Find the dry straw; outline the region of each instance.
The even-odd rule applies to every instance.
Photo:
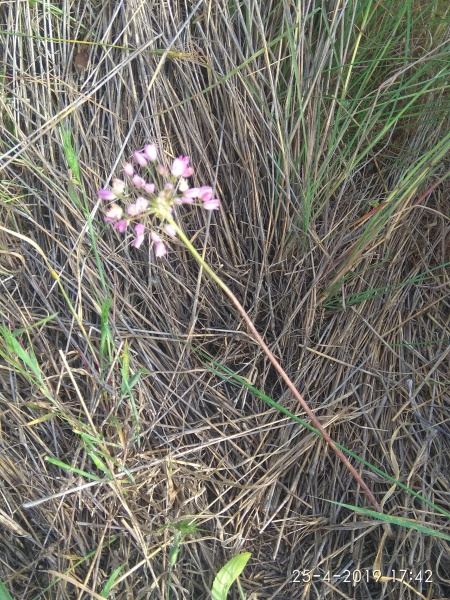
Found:
[[[0,577],[13,598],[118,598],[208,598],[216,572],[232,556],[242,551],[253,553],[240,579],[247,598],[442,598],[450,596],[448,542],[417,529],[392,524],[388,531],[375,519],[328,501],[364,507],[364,495],[325,441],[275,408],[233,377],[219,378],[200,357],[200,350],[302,419],[304,414],[227,300],[178,241],[163,261],[157,261],[146,242],[137,253],[130,241],[104,225],[95,191],[149,139],[173,158],[181,151],[190,155],[199,175],[193,185],[214,184],[224,207],[220,217],[189,209],[182,224],[187,236],[230,287],[333,439],[413,490],[418,497],[352,459],[387,515],[448,533],[448,518],[425,502],[449,512],[449,259],[449,39],[447,2],[351,2],[345,3],[239,2],[128,2],[85,3],[4,2],[0,5],[2,54],[1,103],[0,360]],[[392,576],[401,571],[433,570],[433,585],[418,577],[406,585]],[[87,69],[77,69],[73,62],[82,43],[89,46]],[[296,569],[318,575],[308,583],[298,583]],[[364,575],[356,586],[344,581],[345,571]],[[386,580],[376,583],[371,574],[379,566]]]

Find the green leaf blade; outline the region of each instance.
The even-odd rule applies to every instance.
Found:
[[[246,552],[238,555],[229,560],[220,570],[217,574],[214,581],[211,593],[214,600],[226,600],[230,588],[233,583],[239,576],[242,572],[251,556],[251,552]]]

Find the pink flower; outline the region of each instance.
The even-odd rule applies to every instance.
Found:
[[[145,197],[140,196],[136,198],[136,202],[135,203],[137,208],[139,212],[142,212],[146,210],[148,206],[149,202]]]
[[[211,186],[203,186],[199,188],[191,188],[185,191],[183,195],[181,203],[192,203],[194,198],[199,198],[203,203],[203,208],[206,210],[213,210],[219,208],[220,204],[220,200],[214,198],[213,190]]]
[[[110,207],[106,214],[105,219],[104,217],[105,222],[114,223],[123,217],[123,209],[118,205],[114,203],[110,206]]]
[[[213,192],[212,187],[208,186],[202,186],[199,190],[199,195],[198,197],[204,202],[209,200],[213,198]]]
[[[200,192],[200,188],[191,188],[184,191],[183,196],[186,198],[190,198],[194,199],[199,197]]]
[[[114,228],[118,230],[120,233],[124,233],[126,230],[128,225],[128,221],[125,219],[121,219],[123,220],[120,220],[114,224]]]
[[[167,254],[167,249],[165,245],[162,241],[158,234],[154,233],[156,232],[151,232],[151,238],[154,243],[155,247],[154,249],[156,258],[157,257],[161,257]]]
[[[123,165],[123,168],[124,172],[127,176],[131,177],[133,176],[135,171],[134,166],[130,163],[128,162]]]
[[[158,164],[156,168],[157,172],[161,175],[165,177],[166,177],[169,175],[169,171],[164,165]]]
[[[183,195],[189,198],[199,198],[203,200],[203,201],[211,199],[213,196],[213,190],[211,186],[203,186],[199,188],[191,188],[186,190]]]
[[[176,237],[176,230],[174,226],[168,223],[166,223],[166,224],[164,227],[165,232],[171,237],[174,238]]]
[[[186,179],[182,178],[180,178],[178,186],[178,190],[182,192],[184,192],[188,190],[189,188],[189,184]]]
[[[113,200],[117,197],[116,196],[113,191],[106,189],[101,189],[97,192],[99,198],[105,201],[109,201]]]
[[[136,205],[134,202],[127,207],[127,213],[128,215],[133,217],[138,215],[139,213],[139,212],[136,207]]]
[[[138,249],[142,244],[144,242],[145,236],[136,236],[132,242],[132,246]]]
[[[140,187],[144,187],[146,183],[146,182],[143,178],[136,174],[136,175],[133,176],[132,181],[133,185],[138,188]]]
[[[192,204],[194,203],[194,199],[183,195],[184,196],[174,198],[174,202],[179,205],[184,204]]]
[[[160,242],[159,242],[155,244],[155,256],[158,258],[162,257],[167,254],[167,249],[164,243]]]
[[[145,227],[143,224],[137,223],[134,228],[136,235],[136,236],[132,243],[132,247],[139,248],[142,244],[145,238],[144,231],[145,233]]]
[[[144,155],[144,154],[138,151],[133,152],[133,154],[135,160],[140,166],[145,167],[147,164],[147,159]]]
[[[145,144],[143,153],[144,155],[149,161],[154,162],[157,160],[157,149],[156,145],[152,144]]]
[[[149,202],[146,198],[140,196],[136,199],[135,203],[130,204],[127,209],[127,211],[128,215],[132,216],[136,216],[142,212],[145,211],[148,206]]]
[[[204,202],[203,207],[206,210],[214,210],[219,208],[220,204],[220,200],[218,199],[209,199]]]
[[[194,172],[193,168],[188,166],[189,165],[190,157],[186,156],[180,156],[173,161],[171,168],[171,172],[173,176],[180,177],[190,177]]]
[[[126,185],[124,181],[116,178],[117,179],[113,179],[113,183],[112,190],[116,197],[120,196],[123,194]]]
[[[145,144],[144,148],[133,152],[134,161],[141,167],[150,167],[149,163],[154,163],[155,172],[161,176],[158,184],[148,182],[135,171],[140,169],[131,162],[124,162],[123,167],[124,179],[113,179],[111,189],[98,189],[98,198],[110,203],[104,213],[104,220],[121,233],[126,233],[129,225],[133,227],[132,246],[139,249],[143,243],[146,235],[146,221],[154,217],[159,221],[159,233],[163,232],[163,239],[154,231],[149,232],[155,257],[163,257],[169,252],[164,239],[177,238],[177,227],[172,221],[177,205],[194,204],[208,210],[218,210],[221,203],[219,199],[214,197],[214,192],[212,186],[190,187],[187,179],[194,173],[189,156],[179,156],[173,160],[169,168],[158,162],[158,152],[155,144]]]

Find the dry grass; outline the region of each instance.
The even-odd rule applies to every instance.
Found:
[[[72,2],[69,16],[46,2],[3,2],[0,6],[2,29],[27,35],[2,35],[4,77],[1,92],[2,161],[0,254],[2,327],[17,334],[21,347],[35,353],[43,381],[37,381],[4,343],[0,369],[0,576],[14,598],[97,598],[115,567],[124,566],[109,598],[168,598],[169,551],[185,521],[197,523],[200,532],[186,536],[171,576],[170,599],[206,599],[218,568],[239,551],[253,552],[241,581],[248,599],[450,598],[450,549],[447,541],[396,526],[388,537],[383,526],[327,501],[364,505],[366,500],[324,442],[244,389],[220,380],[202,364],[194,348],[200,348],[298,415],[299,410],[221,292],[200,271],[181,245],[174,244],[166,260],[155,260],[147,244],[138,253],[104,225],[95,193],[136,148],[152,140],[170,156],[189,153],[196,168],[195,184],[215,183],[222,202],[221,214],[188,213],[182,222],[212,266],[223,275],[334,439],[442,508],[450,511],[449,347],[450,325],[448,270],[450,187],[445,179],[417,202],[450,168],[445,152],[410,189],[371,236],[367,214],[401,185],[406,173],[443,139],[448,129],[448,90],[433,90],[425,99],[435,108],[433,119],[408,116],[385,132],[379,122],[358,137],[347,122],[341,136],[335,129],[339,101],[323,106],[342,82],[331,66],[337,52],[349,64],[353,42],[341,38],[339,6],[313,17],[313,7],[305,3],[292,48],[285,29],[300,16],[288,2],[263,3],[203,2],[188,21],[193,2]],[[362,475],[388,514],[411,518],[446,532],[447,520],[408,493],[365,468]],[[413,580],[412,589],[399,582],[345,584],[343,571],[371,573],[378,553],[385,576],[402,569],[433,572],[433,585]],[[448,60],[448,32],[442,24],[430,46],[429,36],[411,41],[411,57],[423,57],[438,47]],[[121,365],[129,347],[131,374],[144,370],[132,392],[141,431],[138,439],[133,404],[121,395]],[[101,437],[99,452],[115,475],[112,482],[94,465],[77,427]],[[73,178],[63,146],[62,127],[71,131],[81,171],[81,187]],[[107,293],[114,299],[108,321],[112,334],[106,357],[101,357],[101,308]],[[104,479],[95,482],[46,461],[47,456]],[[295,582],[295,569],[314,570],[316,577],[310,586]],[[301,107],[292,95],[301,81]],[[88,53],[80,53],[76,41],[87,42]],[[88,223],[91,214],[98,261]],[[376,75],[389,87],[389,73]]]

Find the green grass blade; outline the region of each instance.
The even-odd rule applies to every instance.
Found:
[[[106,296],[108,296],[108,289],[104,275],[97,244],[97,239],[93,227],[88,198],[85,192],[82,180],[78,159],[78,154],[72,140],[72,131],[67,127],[61,124],[61,134],[63,142],[63,147],[67,164],[73,175],[74,181],[79,188],[83,201],[84,205],[78,202],[78,195],[73,184],[71,188],[72,193],[75,194],[75,204],[84,214],[88,226],[92,249],[96,260],[97,269],[102,286]]]
[[[12,333],[4,327],[0,325],[0,334],[5,341],[7,349],[14,355],[18,357],[31,371],[36,378],[41,382],[43,381],[42,374],[35,354],[32,347],[30,345],[28,351],[23,348],[16,338],[19,333]]]
[[[113,587],[115,581],[118,577],[123,568],[125,567],[126,563],[123,563],[123,564],[116,568],[110,576],[105,584],[105,585],[100,593],[100,596],[104,598],[108,598],[110,592],[112,587]]]
[[[372,517],[380,521],[386,522],[395,525],[413,529],[422,533],[450,541],[450,535],[436,530],[416,522],[412,520],[385,514],[367,509],[330,500],[326,500],[326,501],[351,510],[357,513]]]
[[[50,463],[63,469],[83,476],[87,478],[99,482],[103,482],[102,478],[91,474],[84,471],[71,466],[66,463],[50,457],[45,457],[45,460]]]
[[[109,324],[109,318],[111,306],[111,300],[108,296],[101,305],[101,314],[100,329],[101,333],[100,340],[100,363],[104,369],[103,363],[106,355],[109,364],[112,360],[112,349],[114,346],[114,340],[110,325]]]
[[[113,479],[113,476],[110,470],[101,459],[95,451],[90,450],[86,450],[87,453],[98,469],[101,471],[111,480]]]

